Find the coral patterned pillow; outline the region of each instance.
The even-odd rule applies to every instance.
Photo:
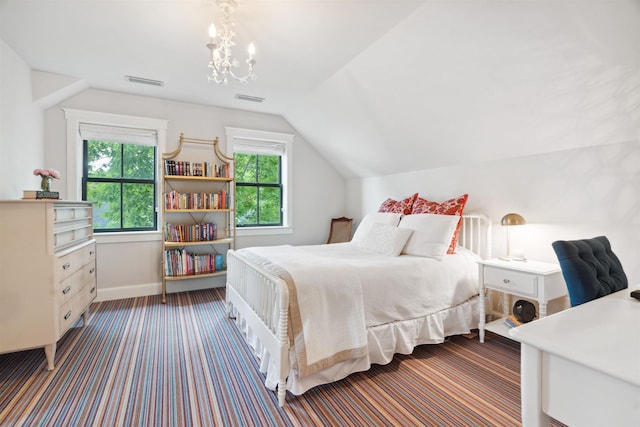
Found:
[[[414,202],[418,196],[418,193],[415,194],[401,201],[397,201],[389,198],[382,203],[377,212],[385,212],[400,213],[406,215],[411,214]]]
[[[447,200],[441,203],[431,201],[418,197],[415,200],[413,204],[411,214],[418,214],[425,213],[462,216],[463,210],[468,198],[468,194],[463,195],[453,199]],[[462,218],[460,218],[447,252],[449,254],[454,254],[460,229],[462,224]]]

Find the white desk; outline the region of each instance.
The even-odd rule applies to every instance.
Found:
[[[521,356],[522,421],[524,426],[549,426],[549,416],[571,426],[640,426],[640,302],[628,296],[636,286],[552,315],[510,330],[512,338],[522,343]]]

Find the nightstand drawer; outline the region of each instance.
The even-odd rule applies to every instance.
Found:
[[[485,268],[484,275],[485,286],[493,289],[502,290],[511,293],[523,296],[527,296],[537,298],[538,294],[537,285],[537,277],[534,275],[512,271],[510,271],[494,268]]]

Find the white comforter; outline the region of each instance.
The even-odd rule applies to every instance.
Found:
[[[406,255],[390,257],[362,251],[349,242],[331,245],[305,246],[304,250],[324,256],[333,257],[347,261],[358,269],[362,291],[366,326],[368,327],[397,321],[422,317],[456,305],[470,298],[478,293],[478,267],[476,263],[480,258],[464,248],[457,248],[457,254],[445,256],[443,260]]]
[[[297,341],[305,355],[305,363],[329,358],[334,353],[347,350],[357,350],[352,354],[355,359],[366,342],[366,328],[407,320],[421,318],[460,304],[478,293],[476,256],[463,248],[458,248],[457,254],[445,256],[442,260],[411,256],[391,257],[363,251],[351,243],[293,247],[289,246],[261,247],[238,250],[245,255],[256,254],[287,270],[296,283],[297,296],[304,333],[303,342]],[[329,286],[329,292],[317,292],[316,285]],[[303,266],[308,263],[309,268]]]
[[[300,249],[314,255],[346,262],[355,267],[361,284],[366,328],[396,321],[422,317],[456,305],[478,293],[478,267],[476,262],[481,258],[464,248],[458,247],[455,254],[445,256],[443,260],[405,255],[392,257],[364,251],[351,243],[330,244],[332,245],[301,246]]]

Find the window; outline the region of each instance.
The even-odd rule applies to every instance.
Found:
[[[94,211],[93,224],[95,232],[136,231],[151,231],[157,229],[156,200],[156,147],[152,146],[93,140],[83,140],[83,164],[82,199],[94,202]]]
[[[291,168],[293,135],[234,128],[226,128],[227,143],[233,145],[227,149],[233,151],[235,161],[236,199],[235,204],[236,212],[235,219],[239,235],[256,234],[267,234],[291,232],[292,221],[291,210]]]
[[[282,196],[281,167],[281,156],[277,155],[247,153],[236,151],[234,154],[236,169],[236,223],[238,227],[255,226],[282,226]]]
[[[167,120],[159,119],[63,108],[66,120],[67,138],[66,153],[67,157],[66,192],[66,198],[70,200],[82,200],[86,189],[84,177],[88,175],[85,171],[84,141],[99,141],[113,142],[127,145],[152,147],[157,159],[166,146]],[[101,243],[109,243],[159,241],[162,237],[156,220],[155,228],[124,228],[119,233],[117,228],[99,229],[106,232],[96,233],[96,239]],[[154,162],[154,209],[159,203],[159,186],[155,179],[158,175],[159,166],[156,158]],[[124,174],[125,178],[133,175],[135,179],[140,179],[140,175],[133,174]],[[94,171],[91,175],[98,175],[103,172]],[[101,227],[100,220],[96,220],[95,224]],[[100,164],[92,164],[95,169]]]

